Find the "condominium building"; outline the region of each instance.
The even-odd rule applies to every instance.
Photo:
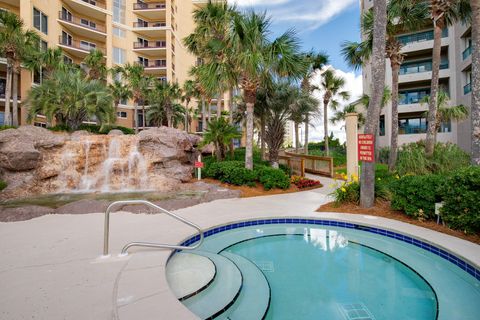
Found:
[[[420,102],[422,98],[429,95],[432,75],[433,29],[433,25],[411,33],[398,35],[399,39],[404,46],[402,52],[406,54],[399,73],[399,145],[426,139],[427,118],[425,113],[428,109],[428,105]],[[471,104],[471,66],[472,62],[471,55],[472,50],[471,27],[460,22],[443,30],[442,40],[439,88],[447,92],[450,98],[450,105],[453,106],[462,104],[470,108]],[[471,122],[469,118],[463,121],[443,123],[437,137],[438,142],[450,142],[458,144],[461,148],[468,152],[470,148]],[[380,127],[377,138],[379,147],[389,146],[391,139],[391,102],[382,109],[380,120]],[[363,87],[365,93],[371,94],[372,65],[368,63],[363,69]],[[385,82],[387,86],[392,87],[392,72],[388,58],[386,64],[387,68]],[[361,0],[362,13],[372,8],[374,2],[370,0]]]
[[[0,9],[15,12],[24,22],[26,28],[37,31],[42,40],[41,47],[61,47],[65,61],[79,64],[92,49],[99,49],[105,54],[107,67],[129,63],[139,63],[143,65],[146,73],[165,81],[178,82],[181,86],[188,77],[188,72],[196,62],[196,58],[190,54],[182,44],[182,39],[192,32],[194,28],[192,14],[196,7],[206,4],[208,0],[0,0]],[[21,105],[22,100],[27,94],[32,85],[42,82],[41,74],[22,69],[19,86],[20,101],[19,123],[26,124],[27,109]],[[134,109],[132,101],[121,101],[117,111],[117,124],[128,127],[134,127]],[[5,86],[6,62],[3,58],[0,62],[0,124],[3,124],[3,114],[5,99]],[[46,126],[46,119],[40,115],[35,120],[35,125]],[[138,123],[143,124],[143,115],[140,109]]]

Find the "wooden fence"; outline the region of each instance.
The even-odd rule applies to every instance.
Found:
[[[287,155],[279,155],[279,164],[285,165],[290,168],[292,176],[293,175],[295,175],[303,177],[305,176],[305,162],[303,158],[295,156]]]
[[[300,154],[289,152],[284,152],[280,157],[288,157],[292,158],[301,159],[303,169],[303,174],[305,172],[332,177],[334,176],[333,161],[333,157],[327,157],[310,155]]]

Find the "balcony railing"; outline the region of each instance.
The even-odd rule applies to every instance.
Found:
[[[417,89],[419,90],[411,91],[404,91],[399,93],[399,104],[402,105],[413,104],[420,103],[420,102],[425,96],[429,96],[430,94],[430,89]]]
[[[399,36],[398,39],[403,45],[407,45],[407,44],[426,41],[433,40],[434,38],[434,34],[433,30],[429,30],[431,31],[426,31],[418,33],[406,35]],[[442,32],[442,38],[448,37],[448,29],[443,29]]]
[[[84,18],[80,18],[72,15],[69,15],[65,13],[60,11],[59,14],[59,19],[63,21],[67,22],[96,31],[102,32],[104,33],[106,29],[104,25],[100,24],[97,23]]]
[[[134,3],[133,5],[133,9],[136,10],[145,10],[160,9],[164,9],[166,8],[166,4],[164,3]]]
[[[166,22],[134,22],[133,27],[136,28],[151,28],[166,27]]]
[[[165,60],[155,60],[151,61],[147,61],[149,62],[142,61],[138,61],[138,63],[147,69],[150,68],[166,68],[167,66],[167,61]]]
[[[471,83],[469,83],[465,85],[464,88],[464,93],[465,95],[471,92],[472,90],[472,88]]]
[[[83,2],[99,7],[103,9],[106,9],[106,5],[104,1],[96,0],[82,0]]]
[[[134,42],[134,49],[147,49],[162,48],[166,48],[167,43],[165,42],[167,41],[149,41],[147,42]]]
[[[472,46],[467,47],[465,50],[464,50],[462,54],[463,58],[463,60],[466,60],[472,53]]]
[[[410,63],[405,63],[401,66],[399,75],[401,75],[419,73],[425,72],[432,71],[432,61],[424,61],[420,62]],[[448,61],[442,61],[440,64],[440,69],[448,69],[449,65]]]
[[[59,44],[65,46],[72,48],[89,52],[95,49],[101,51],[104,55],[106,51],[105,48],[97,46],[98,45],[93,45],[90,43],[86,43],[81,41],[65,38],[61,36],[59,38]]]

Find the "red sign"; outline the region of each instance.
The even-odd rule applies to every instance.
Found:
[[[204,163],[202,162],[196,161],[194,165],[195,168],[202,168],[204,167]]]
[[[371,134],[358,134],[358,159],[359,161],[368,162],[374,162],[374,136]]]

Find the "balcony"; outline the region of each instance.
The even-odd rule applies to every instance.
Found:
[[[167,26],[166,22],[162,21],[153,22],[141,21],[137,21],[139,22],[134,22],[133,27],[133,31],[134,31],[145,36],[153,38],[161,38],[161,37],[166,35],[166,26]]]
[[[138,61],[137,63],[141,65],[145,68],[145,72],[148,73],[152,73],[165,72],[167,68],[167,60],[163,59],[157,59],[159,60],[145,61]]]
[[[399,42],[403,45],[405,45],[413,43],[426,41],[430,41],[434,39],[434,34],[433,30],[428,30],[430,31],[426,31],[413,34],[398,36],[398,38]],[[442,34],[442,38],[444,38],[448,37],[448,29],[443,29]]]
[[[462,54],[463,58],[463,60],[466,60],[472,53],[472,46],[467,47],[465,50],[464,50]]]
[[[165,19],[166,17],[166,5],[165,3],[157,2],[153,2],[149,3],[134,3],[133,6],[133,12],[146,18],[150,20],[153,19]]]
[[[430,95],[430,90],[431,89],[428,88],[424,89],[419,89],[399,92],[399,105],[405,105],[416,104],[420,103],[423,98]]]
[[[471,83],[466,84],[463,88],[464,94],[465,95],[466,95],[470,93],[471,93],[472,89]]]
[[[60,36],[59,39],[59,46],[70,54],[74,56],[79,58],[83,58],[90,53],[94,49],[100,50],[104,55],[106,52],[105,48],[99,46],[95,44],[85,41],[80,41],[72,39],[67,38]]]
[[[105,41],[106,33],[106,28],[103,24],[83,18],[69,14],[60,11],[59,13],[58,20],[66,29],[79,35],[80,36],[90,38],[96,40]]]
[[[428,61],[424,61],[405,63],[400,67],[400,71],[399,74],[402,75],[410,74],[427,72],[432,71],[432,61],[430,60]],[[447,69],[449,68],[449,64],[448,61],[442,61],[440,64],[440,70]]]
[[[134,42],[133,47],[134,51],[139,52],[146,54],[156,55],[161,54],[165,54],[167,45],[167,42],[163,40],[159,41],[155,41],[139,42]]]
[[[107,11],[107,8],[105,0],[63,0],[63,2],[67,4],[70,8],[72,10],[83,15],[99,20],[105,20]]]

